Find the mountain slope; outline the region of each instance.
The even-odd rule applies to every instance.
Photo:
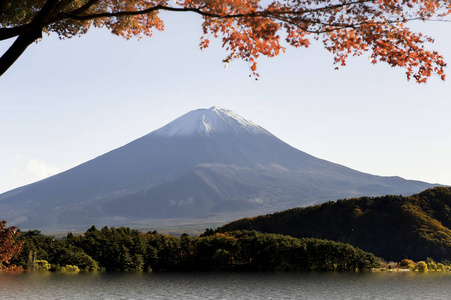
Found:
[[[428,256],[438,260],[449,259],[451,255],[451,187],[437,187],[409,197],[396,196],[370,197],[362,197],[357,199],[341,200],[304,208],[296,208],[268,215],[234,221],[218,229],[218,231],[243,230],[255,230],[263,232],[284,234],[296,237],[312,237],[348,243],[389,260],[399,261],[407,257],[414,260],[425,260]]]
[[[158,219],[187,218],[219,218],[231,220],[238,214],[244,216],[322,202],[333,199],[366,195],[400,194],[409,195],[433,186],[427,183],[407,180],[397,177],[383,177],[366,174],[312,156],[296,149],[283,142],[261,127],[227,110],[213,107],[189,112],[165,126],[124,146],[114,150],[67,171],[46,179],[0,195],[0,218],[7,219],[9,223],[24,228],[40,227],[84,228],[93,224],[118,226]]]

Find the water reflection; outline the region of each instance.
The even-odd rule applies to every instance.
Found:
[[[0,299],[7,299],[193,299],[354,299],[447,299],[449,294],[447,288],[451,282],[451,273],[430,272],[426,273],[410,272],[350,273],[166,273],[103,273],[99,272],[78,274],[41,272],[29,273],[0,273]]]

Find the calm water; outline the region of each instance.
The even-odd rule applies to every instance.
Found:
[[[85,273],[75,274],[53,273],[25,273],[13,274],[0,272],[0,299],[235,299],[388,299],[451,299],[451,272],[447,273],[386,272],[380,273],[290,273],[286,274],[274,273],[247,273],[243,274],[231,273],[166,273],[162,274],[146,273]]]

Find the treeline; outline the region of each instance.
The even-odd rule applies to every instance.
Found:
[[[218,233],[233,230],[255,230],[268,233],[278,233],[300,238],[310,237],[337,241],[350,244],[372,253],[387,260],[400,261],[405,258],[416,260],[424,260],[428,257],[438,261],[451,258],[451,187],[438,187],[424,191],[419,194],[407,197],[399,196],[363,197],[356,199],[340,200],[309,207],[292,209],[272,214],[239,220],[228,224],[218,229]]]
[[[208,230],[200,237],[192,237],[185,234],[180,237],[165,235],[154,232],[141,233],[140,231],[123,227],[119,228],[105,227],[99,230],[93,226],[82,235],[75,236],[69,232],[66,239],[59,240],[41,235],[25,235],[21,238],[24,242],[21,254],[11,262],[29,269],[36,268],[36,260],[47,269],[58,270],[67,265],[85,270],[128,271],[137,270],[170,271],[306,271],[314,270],[325,271],[335,270],[344,271],[354,271],[380,267],[380,261],[372,254],[346,244],[310,238],[299,239],[277,234],[265,234],[255,231],[238,231],[219,233]]]
[[[435,271],[442,272],[447,271],[447,272],[451,271],[451,264],[450,266],[451,261],[447,260],[443,261],[443,263],[437,263],[433,260],[429,258],[425,261],[420,261],[416,263],[409,259],[404,259],[398,263],[393,262],[387,263],[382,263],[381,267],[384,270],[409,269],[407,270],[424,272],[431,271]]]

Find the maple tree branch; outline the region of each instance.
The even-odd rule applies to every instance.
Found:
[[[8,50],[0,58],[0,76],[7,70],[32,42],[41,37],[43,29],[50,25],[50,31],[54,25],[58,27],[61,20],[63,27],[65,21],[87,21],[99,19],[110,19],[113,23],[116,18],[126,17],[143,16],[161,11],[178,12],[190,12],[203,16],[205,23],[213,24],[219,19],[221,26],[230,26],[230,23],[239,24],[247,37],[247,33],[243,26],[255,33],[255,37],[262,39],[266,37],[278,38],[271,28],[259,28],[267,22],[273,26],[284,26],[287,30],[294,29],[317,35],[322,34],[329,34],[334,31],[346,30],[350,28],[360,31],[362,36],[368,35],[377,40],[370,31],[373,26],[386,29],[386,24],[401,23],[415,20],[451,22],[451,20],[440,20],[436,19],[451,13],[449,7],[447,12],[440,14],[436,13],[438,8],[430,9],[426,5],[417,11],[410,6],[406,12],[402,7],[405,1],[394,1],[387,3],[376,0],[311,1],[307,0],[301,6],[300,1],[289,1],[284,5],[253,8],[247,6],[240,10],[231,4],[236,2],[229,0],[231,7],[225,7],[223,11],[213,4],[194,7],[170,6],[160,4],[146,8],[134,5],[125,5],[133,10],[116,11],[121,5],[105,8],[104,12],[89,12],[91,8],[96,7],[103,0],[83,0],[81,6],[70,11],[64,11],[73,0],[46,0],[40,9],[33,7],[31,15],[13,25],[8,22],[0,25],[0,41],[15,37],[17,38]],[[5,17],[4,13],[15,0],[0,0],[0,20]],[[254,58],[259,56],[253,53],[269,53],[264,49],[256,50],[250,47],[244,55],[252,62]],[[139,25],[137,30],[147,30],[156,24],[149,22]],[[75,29],[70,28],[72,33],[83,28],[78,26],[90,26],[79,22],[83,25],[76,24]],[[347,39],[346,32],[341,32],[341,39]],[[272,42],[270,45],[275,47],[277,52],[280,47]],[[395,28],[402,28],[403,24],[396,24]],[[438,63],[443,65],[442,59],[438,56]],[[214,32],[225,30],[215,27]],[[98,24],[102,24],[109,21],[101,20]],[[253,40],[248,35],[246,41]],[[414,43],[423,42],[414,39]],[[225,22],[228,18],[232,22]],[[240,38],[235,38],[240,42]],[[442,72],[441,68],[438,73]]]
[[[8,39],[15,37],[34,31],[36,28],[31,24],[27,24],[25,25],[8,28],[0,28],[0,41]]]
[[[57,14],[57,13],[71,2],[71,0],[48,0],[39,11],[30,23],[14,27],[6,28],[0,28],[0,41],[40,30],[42,30],[47,25],[54,22],[54,18]],[[10,1],[8,0],[2,0],[5,1]]]
[[[11,66],[23,53],[28,47],[31,44],[38,39],[42,37],[42,30],[47,23],[56,15],[55,11],[62,9],[72,0],[48,0],[30,23],[25,25],[14,28],[3,28],[0,32],[0,40],[17,36],[17,38],[7,51],[0,57],[0,76],[4,74]]]
[[[286,11],[278,11],[274,10],[269,12],[270,14],[279,15],[287,14],[296,15],[300,15],[308,13],[320,12],[324,11],[331,10],[348,6],[367,3],[374,3],[378,1],[376,0],[359,0],[355,1],[338,4],[336,4],[328,6],[324,6],[312,9],[309,9],[301,11],[288,10]]]
[[[72,0],[57,0],[60,2],[52,9],[52,13],[48,16],[51,17],[53,17],[59,13],[59,12],[63,10],[69,5]]]
[[[100,1],[98,0],[89,0],[89,1],[79,8],[75,10],[70,12],[70,14],[77,15],[84,13],[86,11],[98,2]]]
[[[1,56],[0,61],[0,76],[2,76],[14,63],[23,53],[27,48],[31,44],[38,39],[42,37],[42,30],[27,33],[19,36],[6,52]]]
[[[44,23],[49,22],[52,17],[52,16],[57,9],[61,7],[65,2],[69,2],[66,0],[48,0],[39,11],[32,21],[31,23],[41,24],[44,25]]]
[[[301,11],[290,10],[276,11],[271,11],[263,10],[265,11],[236,14],[225,14],[227,15],[212,13],[202,10],[208,7],[204,6],[198,8],[180,7],[180,8],[162,5],[157,5],[143,10],[131,11],[108,12],[95,14],[80,15],[83,11],[76,10],[69,13],[67,12],[61,12],[60,15],[61,19],[73,19],[81,21],[101,18],[105,18],[127,16],[132,16],[151,13],[152,12],[161,10],[177,12],[193,12],[206,17],[230,19],[231,18],[256,17],[265,17],[273,15],[284,15],[289,14],[294,15],[298,15],[339,8],[350,5],[362,4],[367,2],[372,3],[376,2],[376,0],[359,0],[355,1],[339,4]],[[91,5],[95,4],[98,0],[91,0]]]
[[[345,26],[331,26],[336,28],[330,28],[331,24],[309,20],[304,20],[309,23],[316,23],[324,26],[328,25],[329,29],[322,31],[310,31],[297,25],[294,21],[290,20],[289,15],[295,16],[299,16],[313,13],[341,8],[345,6],[360,5],[367,3],[376,3],[377,0],[359,0],[300,11],[292,10],[267,10],[256,12],[223,15],[204,11],[208,6],[203,6],[198,8],[180,7],[180,8],[161,5],[157,5],[143,10],[131,11],[108,12],[102,13],[81,15],[101,0],[90,0],[81,7],[70,12],[63,12],[59,9],[63,2],[65,7],[70,0],[48,0],[36,17],[42,16],[41,24],[28,24],[12,28],[0,28],[0,41],[33,31],[40,27],[42,28],[49,24],[66,19],[71,19],[81,21],[91,20],[95,19],[148,14],[152,12],[161,10],[177,12],[193,12],[206,17],[225,19],[238,18],[266,17],[296,26],[310,33],[324,33],[342,28]],[[0,0],[4,2],[8,2],[13,0]],[[350,27],[349,23],[346,27]]]
[[[176,8],[162,5],[158,5],[143,10],[133,11],[108,12],[103,13],[82,15],[74,14],[75,11],[69,13],[67,12],[60,12],[60,19],[72,19],[80,21],[96,19],[103,18],[119,17],[124,16],[133,16],[145,14],[148,14],[155,11],[162,10],[181,12],[194,12],[212,17],[217,17],[220,15],[209,14],[204,12],[198,8]]]
[[[220,14],[208,12],[204,10],[208,6],[203,6],[198,8],[182,7],[178,8],[164,5],[157,5],[143,10],[131,11],[108,12],[95,14],[80,15],[80,13],[86,10],[100,0],[91,0],[84,6],[77,10],[70,12],[60,12],[58,16],[58,20],[68,19],[72,19],[80,21],[92,20],[93,19],[141,15],[161,10],[177,12],[193,12],[206,17],[223,19],[240,18],[264,17],[284,22],[297,27],[309,33],[317,34],[329,32],[346,28],[355,28],[364,23],[351,24],[347,23],[333,24],[310,19],[304,20],[306,23],[317,24],[324,28],[321,30],[310,30],[300,26],[294,21],[290,19],[289,15],[298,16],[342,8],[348,6],[368,4],[374,4],[378,0],[358,0],[300,11],[292,10],[271,10],[255,11],[247,13],[233,14]],[[404,21],[418,20],[419,19],[423,20],[425,19],[416,17],[403,20]],[[391,21],[386,19],[383,23],[391,23],[400,22],[400,20]]]

